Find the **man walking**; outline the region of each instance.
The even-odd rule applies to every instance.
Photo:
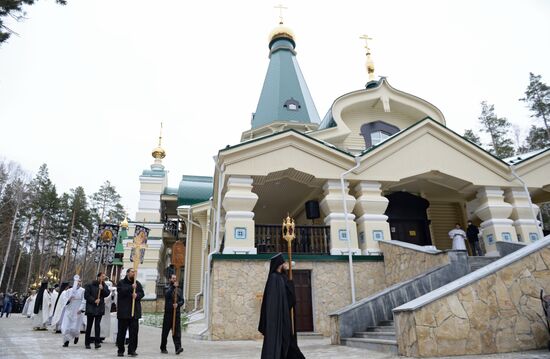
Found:
[[[468,221],[468,226],[466,232],[468,241],[472,250],[472,255],[475,256],[481,256],[483,255],[479,244],[479,231],[478,227],[473,224],[472,221]]]
[[[94,326],[95,332],[94,340],[96,349],[101,348],[100,339],[100,325],[101,319],[105,312],[105,297],[109,296],[110,292],[105,286],[104,288],[105,275],[103,272],[99,272],[96,280],[88,284],[85,289],[86,311],[87,321],[85,339],[85,345],[86,349],[90,349],[90,338],[92,326]]]
[[[1,317],[5,314],[7,319],[13,308],[15,297],[16,292],[11,292],[13,293],[6,292],[4,298],[3,306],[1,315],[0,316]]]
[[[117,305],[117,310],[118,328],[117,337],[118,357],[124,356],[125,346],[125,339],[126,331],[129,330],[129,336],[128,355],[133,356],[137,356],[136,350],[138,342],[139,318],[141,318],[141,300],[144,296],[143,288],[141,284],[135,277],[135,269],[129,268],[126,272],[126,277],[118,282],[117,289],[118,298]],[[132,307],[134,311],[132,314]]]
[[[178,287],[177,279],[175,274],[170,274],[170,284],[165,293],[165,307],[160,348],[162,354],[167,354],[167,337],[173,325],[173,314],[175,309],[175,329],[172,333],[173,342],[175,346],[176,354],[180,354],[183,350],[181,343],[181,332],[180,309],[184,302],[182,291]]]

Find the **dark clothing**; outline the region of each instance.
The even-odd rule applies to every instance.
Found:
[[[42,282],[36,298],[35,300],[34,307],[34,314],[38,314],[41,309],[42,311],[43,301],[44,291],[47,290],[48,284],[47,282]]]
[[[66,282],[62,282],[60,287],[58,289],[58,295],[55,302],[53,312],[55,315],[55,311],[57,307],[59,300],[61,296],[61,295],[69,285],[69,283],[65,281]]]
[[[85,338],[85,346],[89,346],[91,342],[90,336],[91,338],[91,334],[92,324],[94,327],[94,341],[96,345],[100,344],[100,324],[102,317],[102,315],[96,315],[98,316],[91,315],[87,315],[87,320]]]
[[[263,297],[258,330],[264,335],[261,357],[263,359],[301,359],[305,358],[298,347],[296,332],[292,332],[291,310],[295,305],[296,302],[293,282],[288,280],[285,274],[275,271],[284,261],[281,254],[272,258],[270,266],[270,273],[265,288]]]
[[[479,244],[479,231],[478,227],[472,224],[471,224],[467,226],[466,232],[467,238],[471,248],[473,257],[474,256],[481,256],[483,255]]]
[[[85,286],[85,292],[84,296],[86,301],[86,310],[85,314],[92,316],[101,316],[105,314],[105,305],[104,298],[109,296],[110,292],[106,285],[102,284],[103,288],[100,294],[99,287],[99,283],[97,280]],[[94,302],[98,299],[98,294],[100,301],[98,305]]]
[[[133,353],[136,351],[138,342],[138,336],[139,324],[137,318],[129,318],[127,319],[118,319],[118,330],[116,344],[118,348],[118,353],[124,353],[125,349],[125,338],[127,330],[129,330],[129,338],[128,353]]]
[[[160,350],[166,350],[167,342],[167,338],[168,334],[172,328],[173,324],[173,317],[174,291],[175,287],[172,285],[167,288],[165,292],[165,309],[164,314]],[[172,334],[174,344],[176,351],[181,347],[181,330],[180,309],[184,302],[184,301],[181,289],[178,288],[177,292],[177,296],[176,303],[177,304],[175,322],[175,330]]]
[[[132,284],[135,283],[126,277],[117,283],[117,289],[118,298],[117,303],[117,316],[118,322],[117,345],[119,353],[124,353],[124,347],[126,331],[129,330],[129,340],[128,353],[130,354],[135,352],[137,348],[139,324],[138,319],[141,318],[141,300],[144,296],[143,288],[140,282],[136,280],[136,293],[137,295],[135,300],[134,315],[132,317],[132,304],[133,300],[132,296],[133,292]]]
[[[128,319],[132,318],[132,295],[133,291],[132,287],[133,281],[131,281],[126,277],[119,281],[117,285],[117,292],[118,296],[117,305],[117,319]],[[137,286],[136,291],[137,296],[135,300],[134,314],[133,318],[137,319],[141,318],[141,300],[144,296],[143,288],[140,282],[136,281]]]
[[[467,238],[470,243],[475,242],[479,240],[478,238],[479,230],[475,225],[471,224],[467,226],[466,232]]]

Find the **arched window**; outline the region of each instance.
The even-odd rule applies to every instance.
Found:
[[[378,144],[391,136],[391,135],[385,132],[380,130],[381,131],[370,132],[371,143],[373,146]]]
[[[360,134],[364,137],[366,148],[368,148],[378,144],[400,131],[399,127],[380,121],[374,121],[362,125],[360,130],[361,132]]]

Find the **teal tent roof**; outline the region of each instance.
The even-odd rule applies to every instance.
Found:
[[[183,175],[178,188],[178,206],[183,205],[192,205],[203,202],[208,201],[212,195],[213,191],[213,178],[205,176],[195,176]]]
[[[252,123],[252,129],[260,127],[276,121],[285,121],[299,123],[319,123],[320,119],[308,88],[297,61],[296,56],[294,41],[287,38],[279,38],[274,40],[270,44],[270,61],[269,65],[256,111],[253,116]]]

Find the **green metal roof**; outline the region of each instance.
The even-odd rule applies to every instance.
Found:
[[[163,194],[166,195],[178,195],[178,188],[174,187],[166,187],[164,190]]]
[[[143,170],[142,175],[142,176],[157,177],[165,177],[166,173],[166,171],[162,170]]]
[[[183,205],[192,205],[203,202],[208,201],[212,195],[213,191],[213,178],[205,176],[195,176],[183,175],[178,188],[178,206]]]
[[[308,88],[295,56],[294,45],[293,41],[285,38],[281,38],[275,40],[270,43],[270,61],[260,97],[256,110],[252,120],[252,129],[266,125],[275,121],[284,121],[300,123],[320,123],[319,116]],[[289,103],[293,103],[297,104],[296,110],[289,109]]]

